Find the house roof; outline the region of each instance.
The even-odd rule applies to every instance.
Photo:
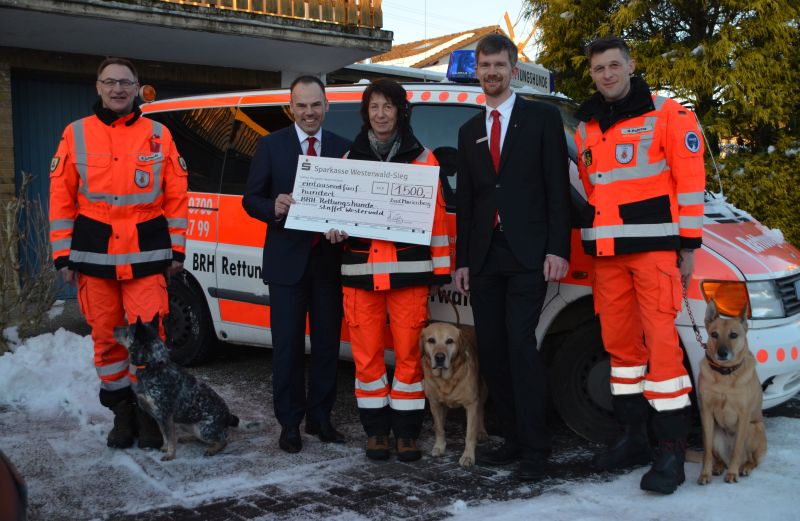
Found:
[[[498,25],[492,25],[451,34],[393,46],[389,52],[372,57],[371,63],[376,64],[380,63],[385,64],[405,65],[410,67],[421,68],[434,63],[456,50],[463,48],[476,42],[486,35],[493,33],[505,34]]]

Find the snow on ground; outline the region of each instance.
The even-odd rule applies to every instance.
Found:
[[[308,443],[301,454],[291,456],[274,448],[279,429],[270,420],[261,432],[233,433],[227,450],[211,458],[203,458],[203,447],[196,444],[180,445],[176,461],[161,463],[159,451],[112,450],[105,447],[105,436],[111,424],[111,414],[97,402],[98,384],[92,364],[91,339],[62,330],[17,342],[12,352],[0,358],[0,448],[15,462],[28,481],[30,500],[40,519],[104,519],[111,512],[135,513],[172,505],[191,506],[217,498],[241,497],[260,486],[277,485],[286,490],[322,490],[341,476],[364,465],[362,448],[353,446],[336,446]],[[687,481],[673,496],[656,496],[642,493],[637,486],[645,468],[605,481],[597,479],[557,483],[535,498],[521,501],[478,503],[457,501],[448,510],[458,520],[490,520],[542,518],[549,520],[649,520],[722,519],[729,521],[760,519],[800,519],[800,510],[793,500],[800,487],[800,419],[768,418],[769,451],[761,467],[737,484],[725,484],[721,476],[705,487],[696,486],[699,464],[686,464]]]
[[[685,467],[687,480],[673,495],[664,496],[642,492],[639,488],[640,479],[647,469],[638,469],[609,482],[580,481],[556,486],[533,499],[481,505],[469,507],[461,502],[454,504],[451,511],[457,521],[487,521],[521,519],[604,521],[609,519],[642,521],[699,519],[703,520],[750,521],[757,519],[800,519],[800,508],[794,501],[794,496],[800,488],[800,452],[796,448],[800,435],[800,420],[789,418],[768,418],[766,423],[769,447],[766,458],[750,477],[742,478],[735,484],[724,483],[724,476],[715,476],[709,485],[700,486],[695,483],[700,471],[700,464],[687,463]]]

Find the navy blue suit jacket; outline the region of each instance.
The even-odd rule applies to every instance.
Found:
[[[274,208],[276,196],[293,192],[298,158],[302,152],[295,125],[287,127],[261,138],[251,164],[247,185],[243,198],[243,207],[250,216],[268,224],[263,253],[262,277],[265,283],[273,283],[285,285],[298,283],[304,272],[312,244],[312,233],[284,228],[285,218],[277,221]],[[325,157],[342,157],[349,149],[351,142],[323,129],[321,155]],[[324,255],[331,255],[332,267],[339,271],[339,257],[342,249],[323,240],[319,247],[324,248]]]

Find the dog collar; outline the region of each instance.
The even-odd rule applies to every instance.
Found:
[[[724,366],[718,365],[706,352],[706,357],[712,370],[713,370],[723,375],[728,375],[732,373],[738,369],[742,365],[743,361],[734,366]]]

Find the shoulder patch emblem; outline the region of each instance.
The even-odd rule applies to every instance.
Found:
[[[135,172],[134,181],[136,185],[140,188],[145,188],[149,185],[150,181],[150,174],[145,171],[137,169]]]
[[[699,151],[700,147],[700,141],[699,137],[697,133],[693,131],[688,131],[685,136],[685,146],[690,152],[695,153]]]
[[[60,157],[56,156],[54,156],[51,161],[50,166],[50,171],[51,173],[55,171],[60,161]]]
[[[583,158],[584,166],[587,167],[591,166],[592,162],[592,153],[591,149],[586,149],[583,154]]]
[[[616,144],[616,159],[619,163],[624,164],[630,163],[632,161],[634,153],[634,145],[629,143],[625,144]]]
[[[179,156],[178,160],[180,166],[183,170],[188,172],[188,168],[186,162],[182,156]]]

